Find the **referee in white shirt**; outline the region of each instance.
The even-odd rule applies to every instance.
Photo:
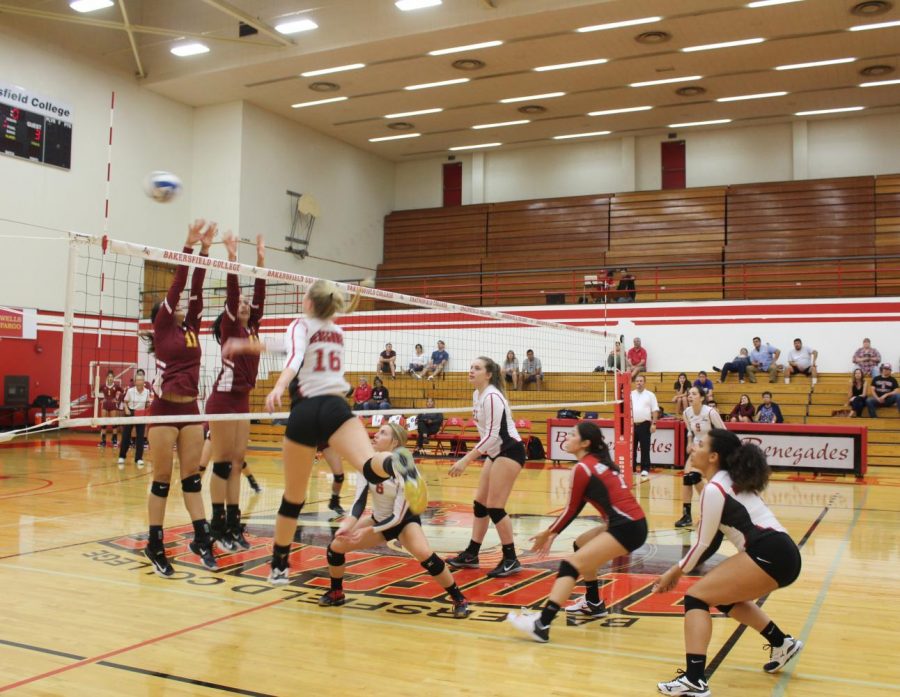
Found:
[[[649,479],[651,463],[650,454],[652,433],[656,431],[656,425],[659,415],[659,406],[655,395],[652,391],[645,389],[645,375],[638,375],[635,379],[635,388],[631,393],[631,402],[634,438],[633,436],[632,463],[636,470],[638,444],[641,450],[641,480]]]

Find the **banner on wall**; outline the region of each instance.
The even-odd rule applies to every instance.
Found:
[[[28,309],[0,307],[0,338],[37,339],[37,313],[35,309]]]
[[[0,81],[0,151],[4,154],[67,169],[71,168],[71,155],[73,119],[71,106],[63,102],[34,93],[27,89]]]
[[[678,442],[677,431],[681,423],[677,421],[659,421],[657,430],[651,437],[651,461],[653,465],[680,466],[682,462],[679,456],[676,444]],[[548,419],[547,423],[549,450],[547,458],[554,461],[575,461],[575,457],[562,449],[562,445],[572,426],[576,424],[578,420],[566,419]],[[614,443],[614,428],[612,420],[605,419],[595,421],[601,428],[603,436],[607,443]]]

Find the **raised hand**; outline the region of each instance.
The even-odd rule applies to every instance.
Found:
[[[227,251],[229,261],[236,261],[238,258],[238,251],[239,239],[230,230],[225,233],[223,240],[223,243]]]
[[[211,221],[203,232],[200,239],[201,247],[201,253],[207,252],[215,239],[217,232],[217,224]]]
[[[196,219],[193,223],[189,224],[188,230],[188,234],[185,246],[193,247],[200,241],[203,233],[204,226],[206,225],[206,221],[202,219]]]
[[[263,235],[259,234],[256,238],[257,262],[257,267],[263,267],[265,264],[265,243]]]

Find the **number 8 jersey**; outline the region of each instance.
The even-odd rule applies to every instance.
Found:
[[[350,387],[344,378],[344,342],[342,329],[329,319],[324,321],[314,318],[298,318],[291,323],[286,333],[285,347],[287,358],[284,367],[295,371],[298,387],[297,397],[304,398],[326,395],[345,396]]]

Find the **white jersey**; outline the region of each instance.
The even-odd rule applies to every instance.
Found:
[[[146,409],[148,405],[151,395],[151,391],[147,385],[140,393],[135,387],[130,387],[126,392],[123,400],[129,411],[133,412]]]
[[[721,417],[715,409],[705,404],[701,406],[700,413],[696,414],[692,406],[689,406],[683,411],[684,417],[687,421],[687,426],[694,445],[699,445],[706,434],[713,428],[725,428],[724,424]]]
[[[738,493],[734,492],[732,479],[726,470],[719,470],[709,481],[702,493],[700,504],[700,524],[695,543],[679,564],[684,572],[689,572],[696,566],[704,551],[715,543],[716,534],[720,532],[740,551],[744,551],[753,540],[775,532],[787,532],[757,493],[744,492]]]
[[[295,371],[298,382],[298,397],[312,397],[326,395],[334,395],[345,396],[350,387],[344,378],[344,342],[342,329],[330,320],[324,321],[313,318],[297,318],[287,329],[284,349],[288,355],[283,368]]]
[[[381,532],[399,524],[406,516],[410,515],[408,503],[405,498],[404,485],[396,476],[377,484],[367,482],[364,477],[358,475],[356,497],[350,513],[356,520],[361,518],[365,510],[368,499],[371,494],[373,527],[374,532]]]
[[[481,394],[476,389],[473,394],[473,416],[476,422],[481,439],[475,447],[480,452],[491,458],[497,457],[499,453],[511,444],[521,440],[516,428],[508,402],[506,398],[501,391],[492,385],[488,385]]]

